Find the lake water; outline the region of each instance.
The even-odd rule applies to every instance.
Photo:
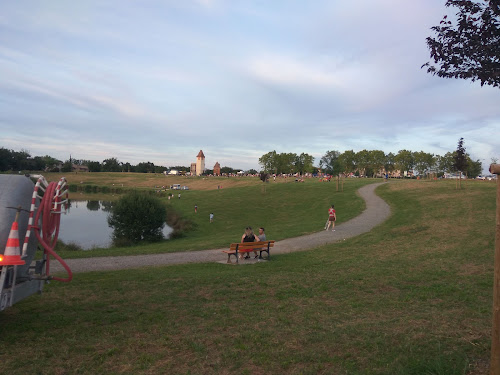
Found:
[[[59,238],[66,243],[75,243],[87,250],[96,247],[106,248],[111,246],[113,229],[108,226],[107,218],[111,210],[112,202],[106,201],[83,201],[71,200],[67,214],[62,214],[60,227]],[[165,238],[168,238],[173,229],[165,225],[163,232]]]

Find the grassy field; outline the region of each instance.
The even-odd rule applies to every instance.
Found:
[[[152,189],[163,186],[169,187],[170,185],[177,184],[188,187],[193,190],[217,190],[220,185],[224,188],[228,188],[262,184],[259,178],[235,177],[228,178],[224,177],[176,176],[166,176],[162,174],[144,173],[118,173],[114,172],[82,173],[73,173],[44,173],[44,177],[49,181],[58,181],[61,177],[65,177],[69,184],[86,184],[111,187],[114,186],[122,186],[128,188]],[[277,179],[282,183],[285,179]]]
[[[360,179],[346,179],[343,192],[337,191],[335,182],[320,182],[316,179],[309,179],[304,183],[296,183],[292,180],[285,184],[282,179],[264,184],[257,178],[235,178],[238,182],[232,188],[214,189],[208,188],[213,182],[199,178],[200,190],[181,191],[181,199],[177,198],[178,191],[174,191],[174,199],[162,198],[168,206],[193,224],[193,230],[185,233],[185,237],[146,245],[79,252],[61,250],[60,255],[67,258],[98,256],[145,254],[209,249],[226,247],[232,242],[238,242],[246,226],[258,227],[263,226],[266,230],[268,239],[280,240],[318,231],[322,228],[326,220],[328,207],[334,202],[338,213],[339,224],[358,215],[365,207],[364,202],[356,193],[359,187],[378,180]],[[209,215],[213,211],[215,218],[213,223],[209,223]],[[194,212],[194,205],[198,205],[198,213]],[[69,197],[79,197],[75,193]]]
[[[41,296],[31,297],[1,313],[0,356],[1,372],[11,374],[393,374],[486,374],[490,352],[495,211],[495,184],[480,182],[467,183],[467,189],[456,190],[454,184],[443,181],[390,181],[376,190],[391,205],[393,216],[371,232],[337,244],[322,246],[311,251],[273,256],[273,261],[237,267],[220,264],[200,264],[169,266],[124,271],[77,274],[70,284],[51,283]]]

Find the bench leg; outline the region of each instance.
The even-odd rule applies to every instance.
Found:
[[[232,264],[230,256],[231,258],[231,255],[234,255],[235,256],[236,260],[236,264],[239,263],[238,260],[238,254],[236,251],[235,255],[234,253],[228,253],[228,258],[227,262],[228,264]]]
[[[269,260],[270,258],[270,251],[266,249],[262,250],[260,250],[259,259],[264,259],[262,256],[262,253],[265,252],[269,255],[267,257],[266,259]]]

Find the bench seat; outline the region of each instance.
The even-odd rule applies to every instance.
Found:
[[[229,250],[225,250],[221,251],[228,254],[228,259],[227,263],[231,263],[231,255],[234,255],[236,259],[236,263],[239,263],[239,254],[248,254],[254,251],[259,251],[259,259],[263,259],[262,254],[263,252],[267,253],[267,259],[270,259],[270,248],[274,246],[275,240],[269,240],[267,241],[250,242],[238,243],[231,243]]]

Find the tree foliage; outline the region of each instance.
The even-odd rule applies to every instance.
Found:
[[[104,160],[101,168],[103,172],[119,172],[122,170],[121,165],[121,163],[115,158],[110,158]]]
[[[465,148],[463,145],[464,141],[461,137],[458,142],[457,150],[455,151],[454,158],[453,168],[457,171],[462,172],[466,171],[468,162]]]
[[[274,150],[263,155],[259,159],[259,163],[261,166],[263,171],[267,173],[282,174],[301,173],[299,174],[310,173],[313,171],[314,157],[306,153],[302,153],[298,155],[294,153],[278,153]]]
[[[162,229],[164,227],[166,218],[166,208],[159,198],[136,191],[132,191],[121,198],[116,202],[108,219],[108,225],[114,229],[113,236],[115,241],[120,240],[124,240],[132,243],[136,243],[143,240],[148,241],[157,241],[163,238]]]
[[[402,171],[408,171],[413,170],[415,163],[414,153],[410,151],[406,150],[400,150],[394,159],[395,159],[395,163],[396,167],[397,168]]]
[[[340,152],[335,150],[331,151],[327,151],[324,156],[320,159],[320,163],[319,164],[323,171],[331,175],[338,175],[341,171],[342,166],[341,166],[339,158],[340,154]]]
[[[427,67],[427,71],[440,77],[479,80],[482,86],[486,84],[495,87],[500,87],[500,0],[475,1],[469,0],[447,0],[446,7],[457,7],[456,22],[452,22],[446,14],[439,25],[431,28],[436,34],[435,38],[429,36],[426,40],[434,66],[429,61],[421,67]]]

